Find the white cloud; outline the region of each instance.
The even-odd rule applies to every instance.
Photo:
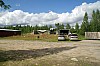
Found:
[[[100,1],[98,1],[94,3],[88,3],[90,4],[84,3],[81,4],[83,5],[77,6],[72,10],[72,13],[65,13],[59,14],[60,19],[59,17],[59,19],[63,22],[73,23],[78,22],[82,22],[84,15],[85,12],[87,12],[90,20],[91,18],[91,17],[93,10],[95,10],[99,9],[100,11]]]
[[[84,13],[87,12],[89,17],[89,19],[91,19],[92,11],[95,10],[99,9],[100,11],[100,1],[98,1],[94,3],[88,3],[90,4],[84,3],[81,4],[83,5],[77,6],[72,10],[72,13],[67,13],[69,12],[58,14],[60,13],[56,13],[51,11],[48,13],[34,13],[36,14],[32,13],[24,12],[20,10],[16,10],[12,12],[1,12],[0,15],[0,24],[7,25],[18,24],[25,23],[29,23],[29,24],[34,26],[37,25],[41,25],[39,26],[44,25],[46,25],[58,23],[65,23],[63,24],[68,23],[73,23],[80,22],[81,23],[84,16]]]

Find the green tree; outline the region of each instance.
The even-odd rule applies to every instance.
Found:
[[[39,28],[39,26],[37,24],[34,28],[34,30],[38,30]]]
[[[80,34],[84,35],[86,34],[84,33],[89,31],[89,27],[88,16],[87,12],[86,12],[83,19],[82,26],[81,24]]]
[[[97,23],[97,32],[100,32],[100,12],[97,8],[96,14],[96,18],[97,20],[96,19]]]
[[[70,28],[70,32],[72,33],[76,33],[76,31],[73,26]]]
[[[93,32],[96,30],[95,25],[96,25],[95,21],[96,19],[95,15],[95,11],[93,9],[92,18],[90,22],[90,31]]]
[[[49,25],[49,31],[51,27],[52,28],[53,28],[52,25]]]
[[[64,29],[64,24],[60,24],[62,25],[59,25],[59,29]]]
[[[91,30],[89,31],[94,32],[99,32],[100,30],[100,11],[98,9],[97,11],[93,11],[92,18],[90,22],[90,26]]]
[[[59,29],[60,24],[58,23],[56,23],[55,25],[57,29],[58,31]]]
[[[12,7],[10,5],[6,5],[3,0],[0,0],[0,7],[6,9],[8,9]]]
[[[76,32],[79,33],[79,25],[80,24],[76,23],[75,28]]]
[[[48,30],[49,29],[47,25],[43,26],[41,26],[40,29],[43,30]]]
[[[67,22],[66,27],[66,29],[70,29],[71,27]]]
[[[55,25],[57,30],[62,29],[64,29],[64,24],[60,24],[58,23],[56,24]]]
[[[45,26],[45,30],[49,30],[49,28],[46,24]]]

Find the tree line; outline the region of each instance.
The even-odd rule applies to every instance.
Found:
[[[87,32],[100,32],[100,11],[97,9],[95,12],[94,10],[92,14],[92,18],[89,22],[88,17],[87,11],[86,13],[85,13],[82,24],[81,23],[80,34],[84,35],[86,31]]]
[[[40,26],[42,27],[35,25],[37,26],[24,25],[25,26],[21,25],[11,26],[13,25],[10,26],[0,27],[0,29],[8,29],[17,30],[21,30],[22,34],[29,33],[33,32],[34,29],[34,31],[41,30],[49,30],[49,28],[46,24],[46,26]]]
[[[71,25],[67,23],[66,25],[58,23],[55,24],[56,30],[62,29],[66,29],[64,28],[69,29],[70,29],[71,34],[72,33],[76,33],[82,35],[84,35],[86,31],[87,32],[100,32],[100,11],[98,10],[94,11],[93,11],[92,15],[92,19],[90,20],[88,20],[88,16],[87,11],[85,14],[81,25],[78,24],[78,22],[74,25],[76,26],[71,26]],[[49,29],[54,27],[51,25],[47,26],[49,25],[39,26],[38,25],[34,26],[27,25],[25,26],[18,25],[14,26],[10,26],[0,27],[4,29],[8,29],[21,30],[23,34],[24,33],[29,33],[33,32],[34,29],[34,31],[41,30],[51,30]]]
[[[75,33],[77,33],[83,35],[86,33],[84,32],[100,32],[100,11],[98,9],[95,11],[93,10],[92,14],[92,18],[89,22],[88,17],[87,11],[86,13],[85,13],[82,24],[79,26],[79,25],[77,22],[76,24],[73,28],[73,26],[69,26],[71,25],[67,23],[65,27],[64,28],[64,24],[58,24],[60,23],[55,24],[56,28],[56,30],[62,29],[67,28],[65,29],[70,29],[70,32]],[[29,33],[33,31],[34,29],[34,31],[39,30],[48,30],[53,27],[51,26],[53,25],[47,26],[48,25],[42,26],[36,26],[38,25],[34,26],[32,26],[26,25],[28,26],[15,25],[17,26],[12,26],[0,27],[0,28],[7,29],[21,30],[23,34],[24,33]],[[0,0],[0,7],[5,9],[9,9],[12,7],[9,5],[5,4],[3,0]]]
[[[85,32],[100,32],[100,11],[97,9],[95,12],[93,9],[92,16],[91,20],[89,20],[87,12],[86,11],[81,25],[78,24],[78,22],[74,25],[76,26],[70,26],[70,24],[66,24],[66,29],[70,29],[71,34],[72,33],[76,33],[81,35],[85,35]],[[64,28],[63,23],[61,26],[59,23],[54,25],[58,28],[56,29],[63,29]]]

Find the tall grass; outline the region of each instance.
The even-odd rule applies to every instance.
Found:
[[[52,42],[58,41],[57,38],[59,36],[52,34],[54,35],[42,34],[34,34],[36,35],[32,34],[24,34],[20,36],[15,36],[5,37],[1,37],[0,39],[5,39],[18,40],[34,40],[32,41],[37,40],[46,41],[50,42],[54,41]]]
[[[24,34],[20,36],[16,36],[4,37],[0,37],[0,39],[5,39],[18,40],[30,40],[34,41],[35,40],[42,41],[53,42],[57,42],[58,40],[58,35],[52,34]],[[80,35],[78,35],[79,40],[84,40],[86,38],[84,36]],[[69,41],[68,38],[67,36],[67,41]]]

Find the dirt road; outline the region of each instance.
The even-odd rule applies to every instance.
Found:
[[[73,66],[84,66],[85,63],[89,65],[86,66],[100,66],[100,41],[98,40],[90,40],[76,41],[66,42],[68,41],[64,42],[61,41],[57,42],[49,42],[37,41],[33,41],[17,40],[0,40],[0,62],[5,62],[6,60],[6,64],[9,63],[7,64],[13,65],[18,63],[21,64],[17,66],[25,66],[26,63],[26,65],[28,64],[32,64],[30,65],[35,64],[37,66],[39,65],[39,66],[45,65],[43,66],[49,66],[50,63],[50,66],[66,66],[64,65]],[[22,61],[23,59],[25,64],[21,65],[23,63],[21,62],[19,63],[18,61]],[[18,62],[13,62],[13,63],[10,61],[16,61]],[[47,62],[49,63],[44,63],[44,61]],[[38,64],[42,64],[40,65]]]

